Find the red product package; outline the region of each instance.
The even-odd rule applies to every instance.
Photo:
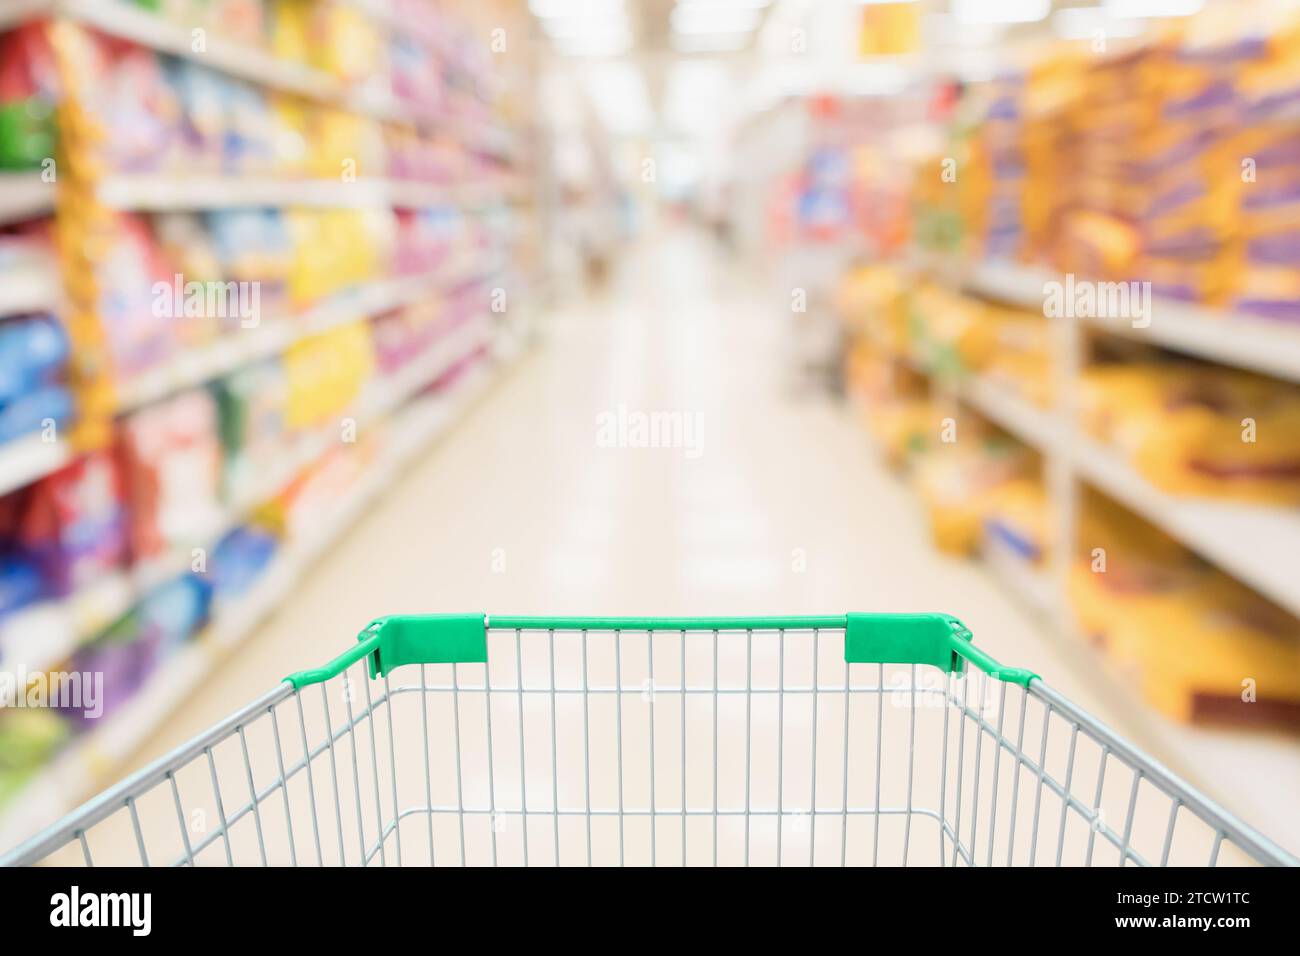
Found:
[[[218,498],[222,457],[215,401],[208,391],[200,389],[181,394],[130,416],[123,425],[121,445],[130,517],[131,552],[137,561],[155,556],[178,546],[207,545],[220,524],[221,510]]]
[[[98,452],[85,455],[66,467],[34,484],[24,499],[20,524],[20,539],[26,551],[38,559],[52,591],[57,594],[66,594],[90,583],[98,576],[119,566],[125,561],[127,520],[119,464],[111,453]]]
[[[0,102],[12,102],[25,100],[38,95],[52,101],[57,99],[58,77],[54,56],[47,37],[45,23],[34,22],[0,35]]]

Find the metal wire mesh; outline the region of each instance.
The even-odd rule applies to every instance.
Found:
[[[373,681],[360,661],[333,680],[296,691],[287,683],[95,800],[4,862],[235,865],[1153,865],[1290,861],[1040,682],[1025,688],[976,674],[948,675],[922,665],[845,664],[843,630],[567,631],[488,629],[489,664],[415,665]]]

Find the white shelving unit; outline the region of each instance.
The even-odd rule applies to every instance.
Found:
[[[359,483],[314,526],[285,540],[273,562],[244,597],[215,608],[207,631],[178,652],[123,709],[69,746],[7,807],[0,808],[0,847],[65,811],[101,783],[105,774],[137,748],[186,694],[289,593],[307,570],[389,485],[406,464],[447,430],[520,353],[526,338],[487,312],[449,330],[418,358],[390,375],[377,375],[340,417],[354,418],[361,428],[383,421],[387,436],[378,461],[368,466]],[[316,103],[386,122],[449,133],[469,148],[497,155],[514,155],[520,146],[513,133],[476,120],[450,118],[394,97],[384,82],[350,86],[321,71],[277,57],[266,49],[208,33],[201,34],[124,0],[2,0],[0,30],[39,17],[58,17],[152,50],[196,62],[267,91],[294,94]],[[152,212],[249,207],[378,208],[480,207],[515,201],[530,183],[511,169],[452,185],[366,177],[355,182],[163,174],[109,175],[98,182],[98,199],[123,211]],[[156,370],[118,384],[117,409],[121,414],[280,353],[297,341],[422,300],[504,268],[495,251],[458,250],[433,272],[372,281],[294,315],[280,316],[178,356]],[[191,547],[176,550],[91,583],[67,598],[31,607],[0,624],[0,662],[6,669],[34,671],[54,665],[134,606],[148,590],[189,568]],[[337,433],[328,428],[298,440],[275,469],[192,530],[193,545],[209,546],[338,446]],[[72,460],[68,446],[25,439],[0,448],[0,494],[23,486]],[[0,316],[58,307],[62,287],[57,269],[0,277]],[[55,186],[32,174],[0,175],[0,224],[54,212]],[[385,29],[408,30],[385,0],[349,0]],[[436,396],[423,393],[471,354],[486,353],[485,363]]]
[[[189,177],[144,174],[112,176],[101,183],[98,196],[104,204],[124,211],[153,212],[249,207],[369,208],[387,206],[402,208],[425,208],[443,205],[463,205],[470,191],[418,182],[361,178],[355,181],[251,179],[240,177]],[[473,195],[479,197],[482,191],[474,190]]]
[[[990,546],[984,555],[992,573],[1027,609],[1048,622],[1057,641],[1115,713],[1125,716],[1135,737],[1208,793],[1220,792],[1224,783],[1269,767],[1300,774],[1300,755],[1287,740],[1224,730],[1190,729],[1151,713],[1140,701],[1138,690],[1116,682],[1103,657],[1078,634],[1065,594],[1068,557],[1073,554],[1078,488],[1080,481],[1093,485],[1292,614],[1300,616],[1300,578],[1294,568],[1300,550],[1300,510],[1171,495],[1152,485],[1116,451],[1080,433],[1069,407],[1039,408],[999,382],[980,377],[956,381],[935,377],[936,385],[1043,454],[1058,543],[1053,562],[1040,569]],[[1155,299],[1148,328],[1103,319],[1068,319],[1058,340],[1065,354],[1055,355],[1064,392],[1080,368],[1085,329],[1104,330],[1192,356],[1300,383],[1300,330],[1275,323]],[[1061,279],[1043,270],[1004,263],[972,264],[921,255],[904,264],[953,286],[1036,310],[1043,308],[1045,282]],[[1275,794],[1262,793],[1248,801],[1254,820],[1285,819]],[[908,363],[926,375],[932,374],[915,362]]]
[[[303,435],[275,469],[219,513],[213,515],[188,540],[167,553],[148,560],[128,570],[109,575],[61,601],[45,602],[11,616],[0,628],[0,640],[6,651],[5,668],[33,673],[54,665],[129,609],[153,589],[188,569],[193,547],[211,547],[241,522],[255,506],[275,496],[337,444],[333,437],[320,432]],[[355,419],[359,428],[391,416],[466,356],[490,340],[482,319],[475,319],[453,330],[422,356],[390,378],[378,378],[343,416]]]
[[[445,127],[455,123],[459,139],[492,154],[507,156],[516,152],[515,138],[503,130],[483,129],[428,112],[396,99],[389,92],[349,88],[325,72],[278,57],[256,46],[237,42],[206,32],[200,41],[190,28],[121,0],[8,0],[14,6],[0,11],[0,27],[16,25],[36,17],[57,16],[82,24],[110,36],[199,63],[263,88],[298,95],[311,100],[384,121],[424,127]],[[389,12],[373,18],[394,30],[407,29]],[[371,13],[382,8],[380,4],[357,2],[358,8]]]
[[[0,817],[0,847],[8,847],[72,809],[105,781],[106,770],[121,765],[221,659],[244,641],[345,531],[388,489],[411,461],[450,429],[506,370],[504,365],[471,373],[446,393],[413,402],[401,415],[383,457],[311,533],[285,543],[251,590],[236,602],[217,609],[206,632],[174,654],[125,707],[67,749],[30,782]]]
[[[1300,510],[1169,495],[1149,483],[1116,452],[1080,433],[1067,409],[1040,410],[994,382],[977,378],[957,384],[960,397],[995,423],[1041,451],[1070,481],[1052,495],[1058,513],[1073,514],[1073,503],[1073,480],[1089,482],[1283,608],[1300,617],[1300,580],[1293,571],[1294,556],[1300,554]],[[1078,367],[1082,350],[1080,326],[1103,328],[1187,354],[1300,382],[1300,331],[1281,324],[1238,316],[1215,316],[1206,310],[1155,300],[1149,327],[1096,319],[1058,319],[1070,324],[1063,339],[1070,354],[1056,357],[1062,369],[1063,390],[1069,391],[1069,369]],[[1044,283],[1054,278],[1047,271],[1004,263],[970,264],[923,258],[908,264],[953,284],[993,298],[1035,309],[1042,308]],[[1073,529],[1065,527],[1063,553],[1072,554]]]
[[[1295,556],[1300,554],[1300,511],[1169,495],[1149,483],[1117,453],[1090,439],[1072,433],[1060,416],[1032,406],[1006,388],[979,379],[959,385],[957,395],[995,424],[1050,456],[1063,456],[1072,471],[1291,613],[1300,616],[1300,591],[1294,569]]]
[[[34,434],[0,446],[0,495],[20,488],[62,467],[71,460],[71,451],[63,441],[46,442],[40,434]]]
[[[257,361],[279,354],[292,344],[349,323],[366,319],[390,310],[411,304],[439,290],[450,289],[477,276],[490,274],[494,266],[478,263],[469,253],[457,253],[441,267],[429,273],[379,280],[340,294],[309,309],[301,315],[268,320],[255,328],[230,334],[210,346],[183,354],[157,368],[124,383],[118,388],[118,408],[125,412],[157,400],[169,394],[219,377]]]
[[[0,173],[0,225],[8,224],[51,214],[54,209],[56,184],[45,181],[40,173]]]
[[[29,268],[24,266],[0,273],[0,319],[30,313],[50,311],[58,308],[62,293],[57,272],[53,267],[37,266]]]
[[[1288,324],[1235,313],[1224,313],[1194,305],[1156,298],[1151,301],[1150,325],[1136,326],[1131,321],[1100,317],[1079,319],[1086,326],[1192,356],[1300,383],[1300,328]],[[1037,310],[1043,307],[1045,282],[1061,281],[1061,276],[1046,270],[1005,262],[980,263],[965,269],[955,265],[949,273],[971,290]]]
[[[1295,563],[1300,551],[1300,510],[1171,496],[1151,485],[1117,454],[1089,438],[1075,439],[1073,459],[1077,474],[1294,615],[1300,616],[1300,588]]]

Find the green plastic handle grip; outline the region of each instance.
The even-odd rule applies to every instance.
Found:
[[[972,643],[970,630],[954,616],[936,613],[852,613],[836,616],[739,617],[489,617],[482,614],[395,615],[376,619],[360,632],[357,645],[323,667],[293,674],[284,679],[298,689],[330,679],[366,657],[372,679],[409,664],[458,663],[487,663],[487,628],[503,630],[663,631],[698,632],[723,631],[841,629],[845,631],[845,659],[847,663],[918,664],[933,666],[947,673],[963,673],[967,661],[998,680],[1025,686],[1038,675],[1024,669],[1004,667]]]

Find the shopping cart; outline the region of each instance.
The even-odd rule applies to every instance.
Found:
[[[445,615],[380,618],[363,630],[356,645],[324,667],[291,675],[275,689],[94,799],[3,858],[2,863],[339,864],[695,864],[1146,865],[1298,862],[1026,671],[1002,666],[980,650],[959,620],[943,614],[848,614],[843,616],[742,618],[552,618]]]

